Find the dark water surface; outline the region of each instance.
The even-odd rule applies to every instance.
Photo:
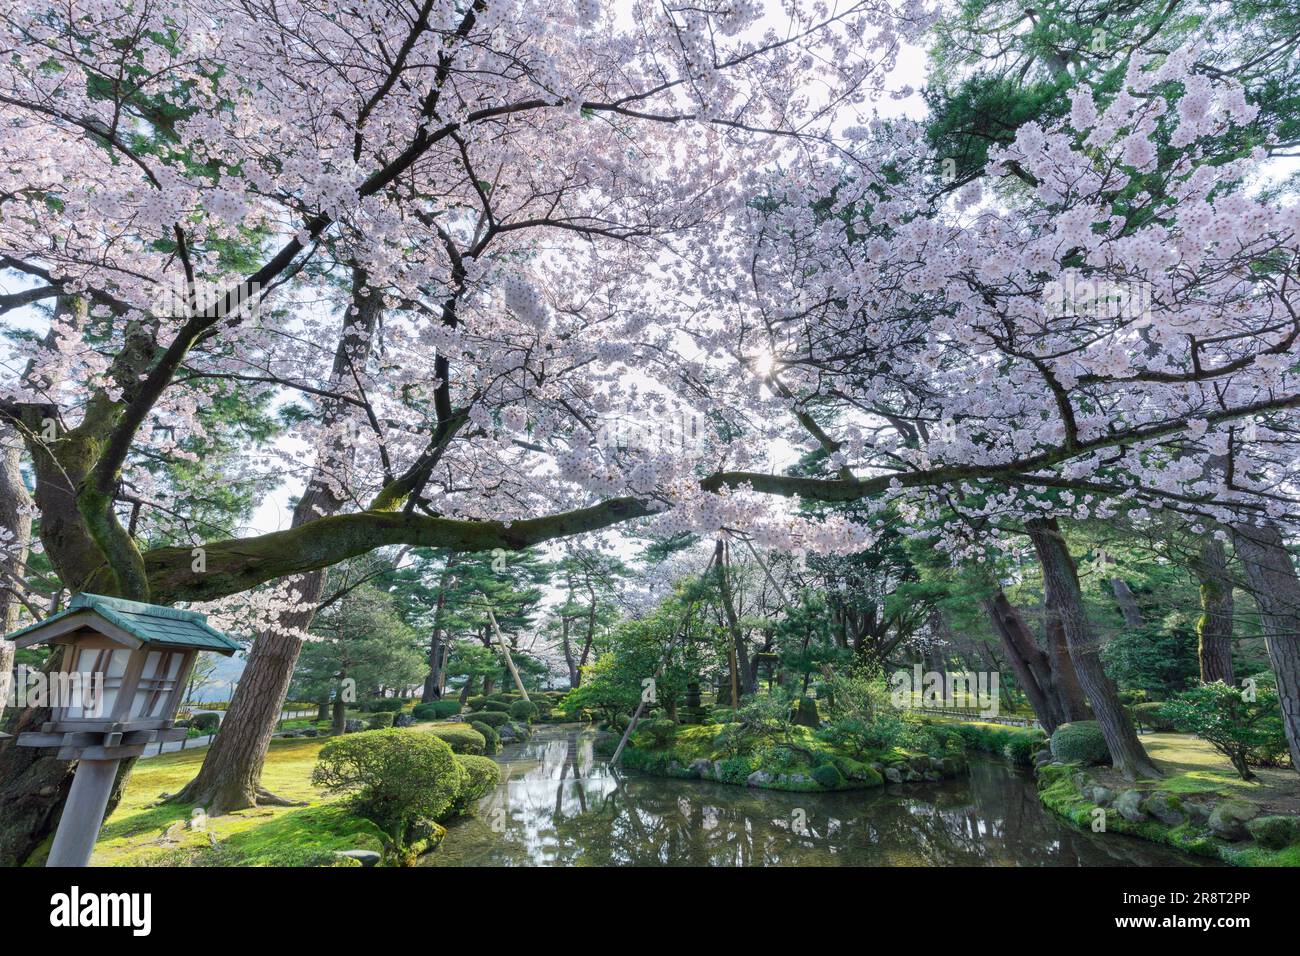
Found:
[[[1030,775],[994,760],[975,760],[969,779],[834,793],[792,793],[657,777],[611,769],[591,752],[598,733],[574,727],[541,727],[527,743],[507,747],[497,758],[502,766],[502,785],[483,800],[478,816],[452,825],[441,847],[422,861],[427,866],[556,865],[818,866],[823,865],[898,866],[1117,866],[1198,865],[1199,861],[1151,843],[1119,835],[1082,832],[1047,812],[1039,802]]]

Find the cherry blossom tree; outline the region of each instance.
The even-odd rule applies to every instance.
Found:
[[[326,567],[379,548],[516,549],[638,520],[658,534],[743,535],[758,548],[849,554],[870,546],[886,511],[909,527],[944,525],[943,547],[975,561],[990,544],[966,530],[992,515],[1028,529],[1066,609],[1078,589],[1052,520],[1173,509],[1260,542],[1259,575],[1285,582],[1276,547],[1293,529],[1297,319],[1293,289],[1300,210],[1250,195],[1263,152],[1224,157],[1209,146],[1255,116],[1236,81],[1195,72],[1192,47],[1155,59],[1135,54],[1117,94],[1080,87],[1065,120],[1025,125],[979,177],[952,193],[916,124],[867,118],[904,40],[919,38],[934,16],[922,3],[789,4],[776,28],[755,3],[639,4],[617,17],[597,4],[379,2],[357,8],[197,0],[161,5],[4,4],[6,58],[0,72],[0,264],[26,284],[0,301],[6,311],[57,298],[76,301],[12,359],[4,411],[33,464],[41,546],[67,587],[259,615],[266,640],[246,727],[194,793],[220,810],[256,803],[266,724]],[[235,388],[250,396],[295,395],[308,411],[277,450],[249,448],[244,472],[296,477],[306,487],[291,529],[242,537],[181,536],[156,506],[124,521],[123,483],[150,491],[146,460],[173,457],[205,404]],[[50,825],[67,767],[9,751],[0,755],[0,858],[23,859]],[[1085,620],[1062,616],[1069,655],[1122,771],[1153,771],[1105,680]],[[1293,748],[1300,756],[1300,653],[1282,601],[1269,637]],[[862,501],[867,520],[801,513],[789,500]],[[791,446],[825,455],[828,474],[786,475],[780,455]]]
[[[595,467],[588,451],[615,401],[639,411],[642,398],[620,384],[642,314],[618,292],[694,236],[718,228],[744,200],[742,169],[759,167],[789,143],[828,137],[838,109],[860,107],[879,92],[901,42],[925,29],[933,15],[920,2],[795,5],[771,27],[756,3],[640,4],[617,15],[600,4],[424,0],[338,8],[307,3],[145,2],[133,5],[4,3],[5,66],[0,74],[4,164],[0,264],[22,284],[0,302],[6,312],[53,300],[74,302],[11,359],[4,418],[23,435],[35,475],[42,547],[66,586],[158,602],[213,602],[277,581],[278,592],[243,601],[285,634],[304,629],[324,567],[388,544],[431,545],[466,551],[520,547],[650,514],[671,503],[659,486],[692,474],[694,459],[630,469],[638,494],[601,494],[622,483],[622,459]],[[288,446],[248,452],[246,474],[276,468],[307,483],[291,529],[251,537],[181,536],[157,501],[166,495],[141,463],[184,454],[178,437],[198,427],[199,409],[237,388],[245,395],[295,394],[311,406]],[[223,768],[238,792],[210,793],[219,810],[254,802],[265,728],[256,728]],[[5,858],[23,858],[52,820],[58,800],[32,801],[5,836]],[[59,793],[62,770],[9,751],[6,803],[41,778],[42,789]],[[260,699],[267,707],[287,679],[297,647],[265,640]],[[123,487],[150,503],[124,521]]]

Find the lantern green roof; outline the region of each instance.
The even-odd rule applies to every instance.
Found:
[[[146,644],[157,644],[211,651],[229,655],[239,650],[239,643],[207,624],[206,615],[201,612],[177,609],[82,592],[75,594],[66,609],[38,623],[29,626],[9,636],[10,640],[18,641],[27,636],[30,644],[40,642],[30,639],[58,622],[75,614],[91,612]]]

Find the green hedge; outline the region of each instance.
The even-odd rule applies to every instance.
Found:
[[[482,735],[485,740],[485,747],[484,754],[491,755],[498,753],[501,747],[501,743],[500,738],[496,730],[491,726],[480,721],[475,720],[470,723],[471,728]]]
[[[1111,760],[1109,750],[1098,723],[1094,721],[1077,721],[1060,725],[1053,734],[1051,740],[1051,750],[1054,757],[1063,763],[1108,764]]]
[[[430,733],[446,742],[456,754],[484,755],[486,747],[486,741],[483,735],[469,727],[442,726],[431,728]]]
[[[460,704],[458,699],[450,699],[418,704],[412,711],[413,716],[418,720],[444,719],[456,715],[460,712]]]
[[[362,711],[369,713],[396,713],[404,708],[406,701],[400,698],[381,698],[368,701],[361,707]]]
[[[982,723],[954,723],[945,726],[959,736],[967,748],[1000,756],[1020,766],[1031,766],[1034,754],[1046,745],[1047,739],[1043,730]]]
[[[508,712],[509,716],[514,719],[525,723],[534,721],[539,714],[539,707],[530,701],[519,700],[510,704]]]
[[[460,788],[450,807],[448,814],[442,818],[471,815],[476,811],[478,802],[499,785],[500,779],[500,769],[496,762],[485,756],[459,755],[454,758],[463,772]]]
[[[481,711],[475,714],[473,718],[474,722],[481,722],[495,729],[499,728],[510,721],[509,715],[505,713],[496,711]]]

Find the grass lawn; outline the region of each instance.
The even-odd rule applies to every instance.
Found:
[[[272,740],[261,783],[273,793],[306,804],[299,807],[258,807],[206,820],[206,829],[190,828],[193,804],[159,803],[160,795],[177,792],[197,774],[207,749],[188,750],[139,761],[135,767],[122,800],[103,827],[91,864],[97,866],[132,865],[292,865],[308,854],[352,849],[380,850],[384,841],[376,825],[349,813],[338,797],[327,796],[311,784],[310,778],[320,750],[329,738]],[[436,724],[427,721],[412,728],[427,731]],[[468,724],[439,723],[439,727],[464,727]]]

